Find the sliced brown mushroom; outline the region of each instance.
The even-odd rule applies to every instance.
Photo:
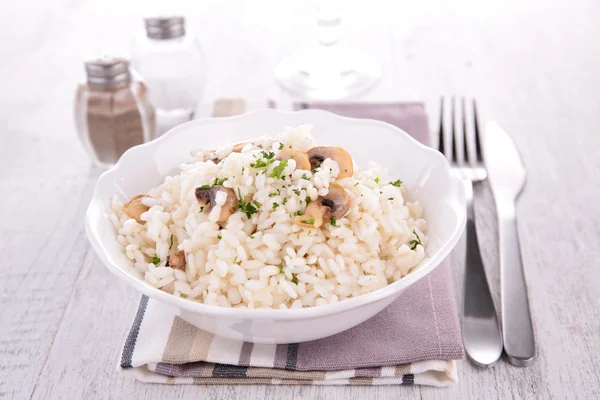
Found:
[[[185,254],[183,250],[181,250],[171,255],[167,256],[166,263],[166,267],[170,267],[175,269],[184,270],[186,266],[186,259]]]
[[[338,219],[344,217],[347,213],[350,207],[350,198],[343,187],[337,184],[331,183],[329,189],[328,195],[318,197],[316,201],[311,202],[307,207],[304,215],[295,217],[294,222],[298,225],[305,227],[311,227],[318,228],[322,225],[324,220],[334,218]]]
[[[329,158],[337,162],[339,166],[340,170],[339,174],[337,178],[342,179],[350,177],[353,175],[353,162],[349,153],[344,149],[340,147],[317,146],[307,151],[312,169],[316,168],[322,164],[322,162]]]
[[[225,158],[221,158],[217,157],[216,152],[215,150],[210,150],[206,152],[205,151],[202,161],[212,161],[216,164],[217,164],[223,160]],[[246,141],[235,144],[232,148],[232,152],[239,153],[240,153],[247,144],[252,143],[252,141]]]
[[[305,170],[311,171],[311,164],[307,153],[301,150],[297,150],[286,148],[279,153],[277,157],[278,160],[286,160],[293,159],[296,163],[296,169]]]
[[[141,215],[145,212],[149,210],[149,207],[143,204],[142,199],[146,196],[141,194],[133,197],[124,205],[123,210],[128,217],[135,219],[138,223],[142,223],[146,222],[141,219]]]
[[[217,221],[218,222],[224,222],[235,212],[237,201],[236,193],[230,188],[226,188],[222,186],[215,186],[211,187],[198,187],[194,193],[199,204],[205,206],[206,211],[210,212],[216,204],[217,192],[223,192],[227,195],[225,203],[221,207],[221,212]]]

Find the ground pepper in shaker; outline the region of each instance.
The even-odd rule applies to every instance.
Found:
[[[86,80],[78,86],[76,94],[75,118],[78,134],[84,146],[96,164],[102,167],[109,167],[115,164],[121,155],[128,149],[136,145],[152,140],[155,136],[155,110],[149,100],[146,86],[139,78],[135,78],[129,68],[129,62],[122,58],[103,58],[85,62]]]

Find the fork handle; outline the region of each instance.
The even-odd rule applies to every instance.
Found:
[[[502,353],[502,336],[494,304],[487,280],[476,232],[475,215],[473,201],[473,187],[471,181],[464,181],[467,205],[466,247],[463,316],[463,341],[467,355],[474,364],[483,367],[491,367],[497,362]]]
[[[535,357],[535,341],[521,255],[514,202],[509,204],[505,203],[498,209],[499,219],[499,242],[501,282],[502,316],[504,332],[504,348],[510,363],[516,366],[529,366]]]

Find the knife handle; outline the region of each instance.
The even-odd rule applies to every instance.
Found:
[[[466,242],[464,296],[462,323],[463,343],[468,357],[475,364],[481,367],[492,367],[502,355],[502,336],[491,293],[486,276],[476,232],[475,216],[473,200],[473,185],[471,181],[465,179],[464,183],[467,209]]]
[[[502,316],[503,326],[504,349],[509,362],[516,366],[527,366],[531,364],[535,356],[535,341],[524,273],[521,255],[514,203],[509,206],[505,203],[498,209],[499,219],[499,242],[501,285]]]

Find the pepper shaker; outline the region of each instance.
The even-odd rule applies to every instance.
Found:
[[[115,164],[122,154],[128,149],[136,145],[152,140],[155,136],[155,113],[154,108],[148,99],[147,88],[141,80],[133,75],[129,68],[129,62],[122,58],[103,58],[85,62],[86,80],[78,85],[76,93],[75,114],[76,126],[80,140],[97,165],[103,167],[109,167]]]
[[[194,35],[186,31],[184,17],[179,16],[145,18],[145,35],[137,38],[134,42],[132,50],[132,67],[141,74],[148,86],[151,102],[156,106],[158,125],[169,127],[192,119],[195,110],[204,89],[206,67],[205,58],[201,48]]]

